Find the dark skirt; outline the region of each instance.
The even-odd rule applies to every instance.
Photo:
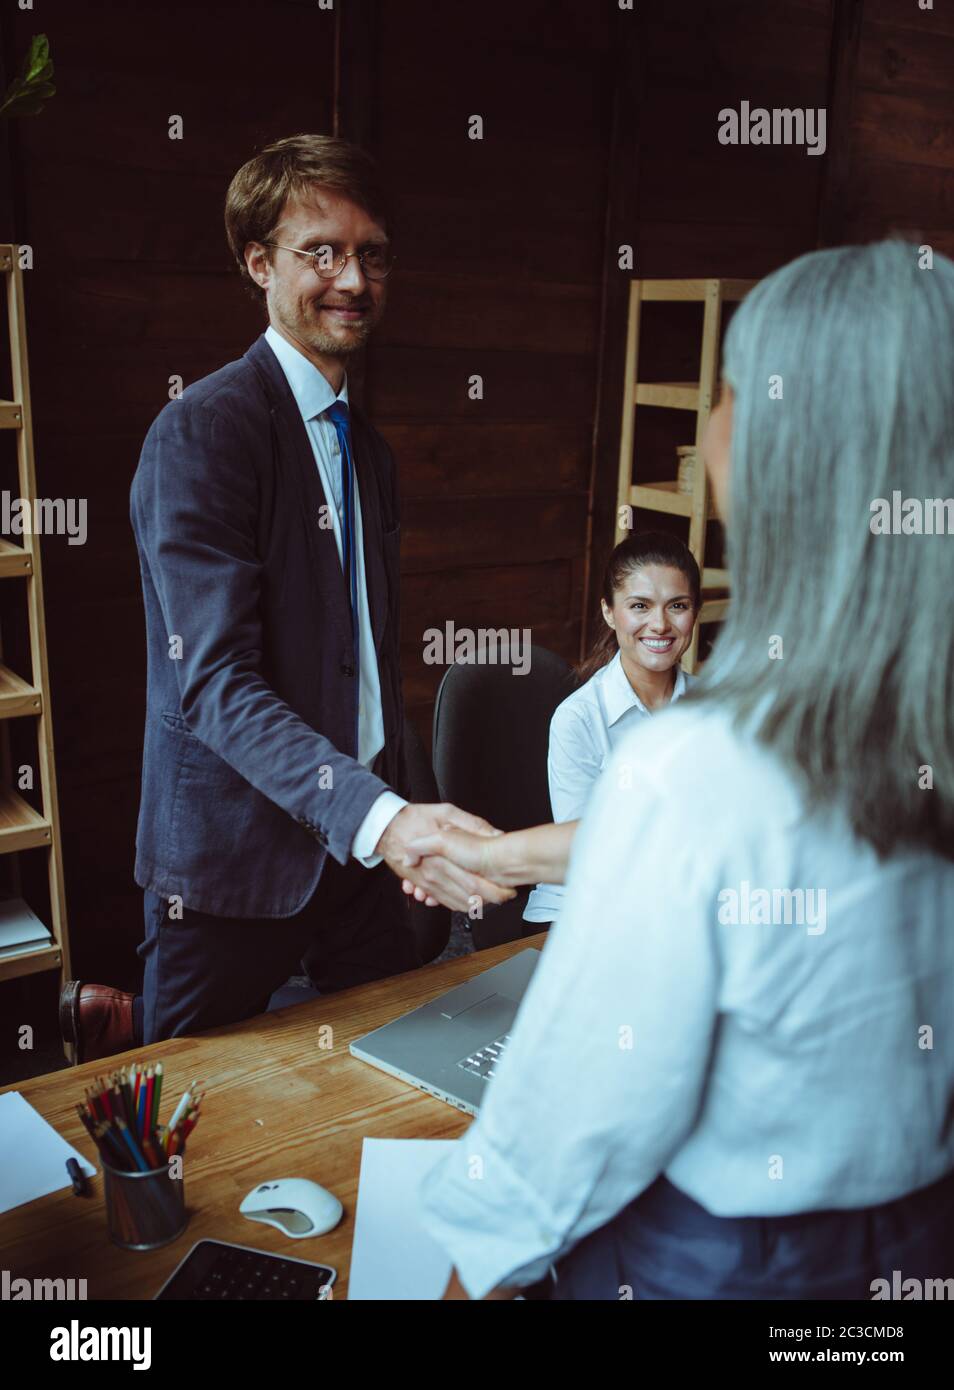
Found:
[[[724,1218],[713,1215],[662,1176],[604,1227],[590,1234],[556,1264],[555,1280],[535,1296],[576,1300],[665,1299],[776,1299],[871,1300],[879,1290],[884,1298],[902,1298],[901,1281],[954,1279],[954,1171],[941,1180],[908,1196],[874,1207],[771,1217]]]

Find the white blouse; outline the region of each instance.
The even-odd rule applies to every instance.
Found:
[[[559,705],[551,718],[548,754],[548,778],[553,821],[561,823],[572,821],[581,817],[593,789],[613,750],[636,723],[653,714],[643,703],[630,685],[617,650],[616,655],[588,681]],[[532,923],[546,923],[557,919],[562,908],[565,890],[562,885],[541,883],[531,892],[522,919]],[[696,678],[685,673],[680,666],[677,670],[670,706],[695,684]]]
[[[881,860],[839,811],[808,810],[795,777],[770,751],[734,730],[720,707],[707,701],[664,711],[628,731],[597,785],[572,846],[565,905],[548,939],[477,1119],[423,1182],[425,1228],[451,1257],[470,1296],[480,1298],[496,1285],[530,1283],[586,1235],[609,1221],[662,1174],[714,1215],[770,1216],[882,1204],[928,1185],[954,1169],[954,862],[913,849]]]

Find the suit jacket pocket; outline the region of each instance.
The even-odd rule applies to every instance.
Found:
[[[179,713],[163,712],[161,716],[167,735],[173,746],[177,764],[206,779],[210,787],[251,791],[251,784],[228,763],[211,749],[189,729],[183,717]]]

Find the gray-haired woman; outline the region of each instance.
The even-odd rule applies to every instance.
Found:
[[[455,1264],[447,1297],[506,1297],[554,1268],[557,1298],[874,1298],[954,1273],[954,682],[954,536],[936,526],[954,506],[954,266],[949,259],[894,241],[809,254],[770,276],[741,305],[726,335],[723,400],[712,416],[703,452],[729,540],[733,609],[697,689],[617,747],[581,822],[486,838],[450,831],[421,843],[506,884],[555,879],[569,861],[565,910],[549,939],[477,1121],[426,1183],[426,1224]]]

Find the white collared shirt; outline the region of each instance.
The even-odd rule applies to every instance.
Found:
[[[598,782],[572,845],[564,908],[551,932],[476,1120],[422,1184],[425,1228],[452,1260],[470,1297],[479,1298],[499,1284],[529,1284],[586,1235],[606,1224],[662,1174],[715,1216],[771,1216],[875,1206],[914,1192],[954,1171],[954,862],[920,850],[883,858],[855,836],[843,812],[808,808],[798,779],[770,750],[736,730],[721,706],[689,700],[630,729]],[[768,917],[754,905],[765,892],[772,898]]]
[[[348,404],[347,377],[337,397],[327,379],[304,355],[270,325],[263,334],[283,370],[306,427],[330,514],[339,560],[343,564],[341,470],[340,448],[334,424],[323,413],[337,400]],[[356,477],[354,490],[359,649],[358,761],[369,768],[384,745],[384,726],[379,673],[370,615],[364,559],[363,527],[360,494]],[[385,791],[375,800],[352,842],[352,855],[367,867],[374,867],[382,858],[373,851],[388,823],[408,803],[394,792]]]
[[[581,817],[598,778],[614,749],[635,724],[654,713],[647,708],[633,689],[622,665],[621,655],[618,649],[615,656],[589,680],[560,704],[551,718],[548,755],[548,778],[553,821],[561,823],[575,820]],[[547,923],[559,917],[566,891],[562,885],[540,883],[530,895],[522,918],[529,922]],[[696,681],[678,666],[670,705],[674,704]]]

